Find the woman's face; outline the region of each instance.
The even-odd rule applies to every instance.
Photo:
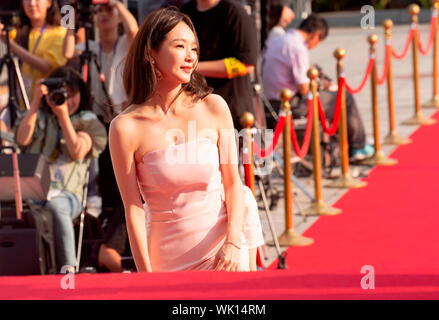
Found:
[[[181,20],[166,36],[159,50],[152,50],[151,55],[155,62],[155,67],[161,72],[164,81],[171,81],[181,83],[187,83],[191,80],[191,75],[195,68],[198,61],[198,45],[194,34],[187,24]]]
[[[282,12],[281,17],[279,23],[283,28],[286,28],[291,22],[294,19],[295,15],[293,10],[288,6],[284,6]]]
[[[47,10],[51,7],[52,3],[52,0],[22,0],[23,8],[26,15],[31,21],[34,20],[45,20],[47,15]]]
[[[75,94],[71,89],[72,88],[67,87],[68,95],[67,103],[69,112],[69,115],[71,115],[75,113],[78,109],[79,108],[81,99],[80,93],[79,89]]]
[[[95,20],[96,26],[99,30],[106,31],[110,29],[117,29],[120,22],[121,22],[121,18],[117,9],[115,6],[105,5],[99,5],[97,8],[95,16]]]

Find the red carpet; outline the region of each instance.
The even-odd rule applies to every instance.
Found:
[[[358,275],[363,265],[370,265],[375,268],[375,293],[383,292],[411,294],[413,298],[422,293],[429,292],[439,299],[439,241],[438,237],[439,219],[439,196],[437,187],[439,179],[439,125],[421,127],[412,136],[413,144],[399,147],[390,155],[399,161],[398,165],[389,167],[381,166],[375,168],[366,180],[369,184],[366,188],[350,190],[332,206],[343,209],[342,215],[321,218],[304,235],[315,239],[315,244],[301,248],[289,248],[288,253],[288,264],[296,275],[318,276],[325,275]],[[435,113],[434,118],[439,119],[439,113]]]
[[[343,209],[342,215],[321,218],[304,234],[315,239],[315,243],[307,247],[288,249],[288,270],[268,270],[255,273],[236,273],[193,272],[162,274],[123,274],[75,275],[75,290],[65,290],[61,288],[61,276],[0,277],[0,299],[202,299],[232,300],[285,299],[439,299],[439,243],[438,239],[439,217],[439,195],[437,189],[439,177],[439,124],[419,128],[412,136],[413,144],[396,148],[391,156],[399,161],[398,165],[391,167],[377,167],[369,174],[367,188],[348,191],[334,206]],[[375,271],[375,289],[365,290],[361,288],[361,268],[365,265],[371,265]],[[439,112],[434,117],[439,120]]]

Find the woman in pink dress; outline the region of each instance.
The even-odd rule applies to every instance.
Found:
[[[126,58],[124,73],[124,85],[129,99],[122,113],[111,122],[109,136],[110,150],[116,178],[124,205],[128,232],[132,252],[138,272],[153,271],[212,270],[239,271],[256,270],[256,248],[264,243],[255,199],[249,190],[243,187],[238,171],[235,136],[231,115],[227,104],[220,96],[212,94],[203,77],[196,72],[199,52],[198,43],[195,30],[189,17],[173,9],[159,9],[150,14],[140,28]]]

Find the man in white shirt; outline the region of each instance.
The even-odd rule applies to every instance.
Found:
[[[309,90],[309,79],[307,76],[307,72],[310,67],[309,56],[308,50],[315,48],[328,34],[328,25],[324,19],[316,15],[312,14],[300,24],[299,29],[290,29],[284,34],[267,40],[265,52],[262,65],[262,79],[265,95],[270,101],[275,111],[279,113],[280,103],[279,93],[285,88],[290,89],[294,95],[306,96]],[[275,125],[274,121],[269,114],[267,117],[267,127],[273,130]]]

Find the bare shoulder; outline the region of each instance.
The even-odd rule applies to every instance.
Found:
[[[204,109],[214,121],[215,125],[218,129],[229,128],[233,128],[233,122],[231,113],[228,105],[224,98],[219,95],[215,94],[210,94],[201,100]]]
[[[124,135],[131,135],[131,133],[135,132],[136,123],[136,119],[135,118],[132,114],[128,113],[121,113],[115,118],[111,121],[110,126],[110,135],[111,133],[115,134],[119,134],[124,133]]]
[[[148,126],[142,125],[143,121],[136,112],[123,112],[113,119],[110,124],[109,133],[109,140],[114,142],[118,141],[121,143],[128,143],[133,146],[136,145],[140,138],[140,135],[147,133]]]
[[[202,101],[208,110],[213,114],[217,116],[224,116],[225,114],[229,114],[230,112],[227,102],[220,95],[214,94],[208,94]]]

